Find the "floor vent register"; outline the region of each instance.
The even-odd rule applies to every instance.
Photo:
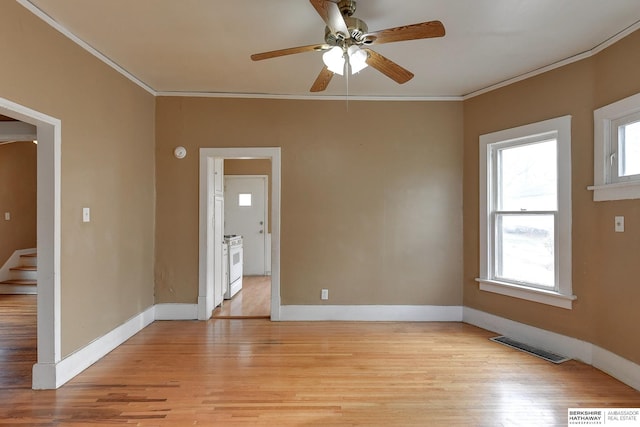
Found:
[[[514,340],[504,336],[500,336],[489,339],[493,341],[510,347],[530,354],[556,364],[560,364],[571,359],[563,356],[544,350]]]

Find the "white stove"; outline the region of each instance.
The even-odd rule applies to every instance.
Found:
[[[230,299],[238,292],[242,289],[243,265],[243,245],[242,236],[238,235],[225,235],[224,240],[228,247],[228,261],[227,270],[228,284],[226,287],[227,290],[224,295],[224,299]]]

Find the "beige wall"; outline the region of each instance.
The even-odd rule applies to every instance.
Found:
[[[198,148],[203,147],[282,146],[281,267],[281,295],[283,304],[320,304],[320,288],[330,288],[330,304],[414,304],[461,305],[462,211],[462,102],[349,102],[348,112],[344,102],[313,101],[220,99],[160,97],[156,103],[157,164],[156,302],[196,302],[198,285]],[[171,154],[176,145],[186,146],[190,154],[180,162]]]
[[[268,175],[270,181],[271,173],[271,161],[268,159],[226,159],[224,162],[224,171],[225,175]]]
[[[36,248],[36,242],[36,166],[36,145],[31,141],[18,142],[0,145],[0,267],[4,264],[14,251],[21,249]],[[12,217],[8,222],[4,219],[5,212],[9,212]]]
[[[640,247],[640,201],[593,202],[593,194],[585,188],[593,183],[593,109],[639,92],[640,86],[637,71],[640,67],[640,32],[636,32],[593,57],[468,100],[464,104],[464,305],[500,316],[591,342],[640,364],[640,342],[637,338],[637,326],[640,322],[640,311],[637,304],[640,299],[640,264],[637,259]],[[578,298],[571,311],[480,291],[473,279],[479,276],[478,253],[478,138],[482,134],[568,114],[572,116],[572,177],[573,289]],[[613,233],[614,215],[625,215],[627,231],[623,234]]]
[[[0,96],[30,108],[60,119],[62,123],[61,224],[61,278],[62,353],[66,355],[106,333],[153,304],[154,176],[154,124],[155,102],[153,97],[54,30],[14,1],[2,1],[0,15],[0,51],[3,61],[0,71]],[[92,222],[81,223],[82,207],[91,207]]]

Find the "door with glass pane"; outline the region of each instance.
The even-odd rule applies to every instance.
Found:
[[[266,253],[268,249],[266,236],[268,231],[266,205],[267,207],[267,176],[260,175],[244,176],[225,175],[225,234],[237,234],[243,236],[243,265],[244,275],[265,275],[268,270],[266,263]]]

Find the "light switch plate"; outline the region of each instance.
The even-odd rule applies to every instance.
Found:
[[[10,212],[5,212],[4,214],[4,218],[7,222],[8,221],[11,219],[11,215]]]
[[[625,230],[624,216],[615,216],[615,232],[624,232]]]
[[[84,207],[82,212],[83,214],[83,222],[90,222],[90,208],[86,207]]]

